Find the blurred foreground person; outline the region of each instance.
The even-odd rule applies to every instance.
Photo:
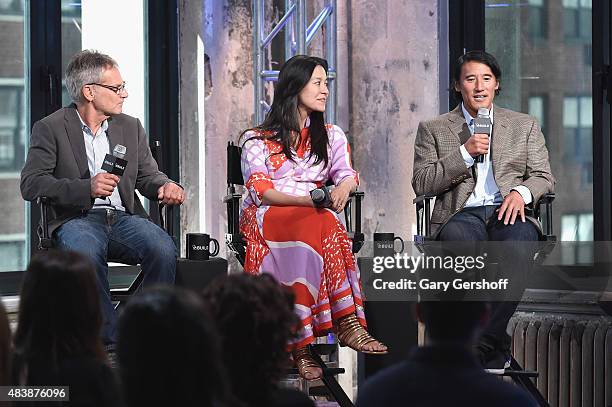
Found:
[[[69,386],[70,405],[81,406],[121,406],[118,387],[114,375],[107,363],[100,335],[102,316],[96,284],[95,266],[86,258],[76,252],[48,251],[34,257],[26,270],[20,296],[18,327],[14,339],[15,353],[13,363],[13,384],[33,386]],[[63,405],[60,403],[20,402],[19,406]]]
[[[482,328],[487,325],[490,307],[485,302],[458,302],[433,301],[417,303],[416,308],[417,319],[425,325],[427,336],[427,346],[414,348],[408,360],[383,370],[368,380],[360,390],[357,402],[358,407],[383,406],[408,406],[431,407],[460,406],[481,407],[529,407],[537,405],[535,401],[521,389],[483,370],[473,351],[475,342]]]
[[[204,290],[203,297],[211,315],[215,319],[222,341],[224,362],[229,374],[233,395],[246,406],[313,406],[312,401],[304,394],[296,390],[283,389],[278,386],[278,382],[288,366],[287,342],[293,337],[299,321],[293,311],[294,303],[291,291],[277,283],[272,276],[265,274],[254,276],[243,274],[236,274],[223,279],[218,279]]]
[[[12,342],[12,336],[6,310],[1,300],[0,303],[0,386],[7,386],[11,384],[10,373]],[[4,402],[0,401],[0,407],[7,407],[11,405],[9,402]]]
[[[124,397],[128,407],[178,406],[185,407],[226,406],[225,375],[220,363],[218,338],[198,296],[188,291],[167,287],[160,287],[146,290],[130,299],[119,320],[119,329],[118,354]]]

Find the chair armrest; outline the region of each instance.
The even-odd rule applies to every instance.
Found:
[[[533,211],[533,216],[537,218],[544,226],[543,234],[546,240],[549,240],[553,238],[553,213],[552,204],[556,196],[555,193],[547,193],[540,197],[537,203],[535,203]],[[546,216],[546,221],[542,223],[541,215],[541,211],[542,205],[544,205]]]
[[[414,198],[413,201],[414,204],[417,204],[426,200],[430,200],[436,197],[435,195],[421,195]]]
[[[240,201],[243,195],[237,193],[233,190],[229,190],[227,195],[223,199],[223,203],[227,204],[228,228],[228,233],[231,235],[239,234],[239,219]]]
[[[54,247],[53,240],[49,235],[48,218],[48,207],[51,203],[51,199],[47,197],[43,196],[36,199],[37,203],[40,209],[40,224],[38,229],[39,237],[39,241],[38,250],[46,250]]]
[[[429,195],[421,195],[414,198],[413,202],[416,206],[417,230],[417,235],[413,236],[415,241],[422,241],[427,239],[431,234],[431,200],[435,198],[435,196]]]
[[[347,233],[352,243],[352,251],[355,255],[362,247],[365,240],[364,234],[362,232],[362,201],[365,196],[365,193],[361,191],[356,191],[349,194],[349,198],[350,198],[344,208],[345,221]],[[354,204],[354,217],[352,216],[353,212],[352,209]]]
[[[235,202],[239,202],[242,197],[242,195],[238,193],[233,193],[226,195],[223,199],[223,203]]]
[[[176,205],[168,205],[158,201],[158,208],[160,225],[159,226],[167,232],[169,236],[174,237],[175,224],[174,219],[174,212]]]

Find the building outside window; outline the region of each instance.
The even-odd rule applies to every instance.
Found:
[[[563,32],[566,39],[571,40],[581,40],[590,42],[592,29],[592,0],[562,0],[563,10]]]

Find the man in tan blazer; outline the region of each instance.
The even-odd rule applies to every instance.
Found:
[[[543,135],[535,118],[493,105],[494,96],[500,92],[501,69],[493,56],[483,51],[470,51],[459,58],[454,71],[454,90],[462,97],[462,104],[452,111],[434,119],[420,123],[416,138],[412,185],[417,195],[435,195],[436,199],[431,219],[432,231],[437,239],[445,241],[538,241],[540,232],[538,221],[525,215],[525,208],[537,202],[543,194],[553,191],[554,182]],[[503,370],[509,360],[510,339],[506,332],[507,323],[516,308],[517,302],[504,302],[494,305],[491,322],[483,335],[479,346],[483,363],[493,371]],[[492,121],[492,135],[474,133],[474,119],[483,107]],[[482,162],[478,162],[477,156],[482,156]],[[524,267],[530,259],[524,258]]]

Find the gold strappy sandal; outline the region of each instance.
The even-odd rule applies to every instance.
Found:
[[[350,314],[338,320],[337,334],[338,340],[341,346],[347,346],[357,351],[367,354],[376,354],[380,355],[387,354],[389,350],[368,350],[364,349],[364,346],[373,342],[377,342],[381,345],[386,347],[383,343],[377,340],[369,334],[359,322],[355,314]]]
[[[302,347],[304,348],[297,349],[292,352],[293,358],[299,373],[301,377],[307,380],[313,380],[321,378],[323,373],[321,366],[313,359],[311,355],[308,347]]]

